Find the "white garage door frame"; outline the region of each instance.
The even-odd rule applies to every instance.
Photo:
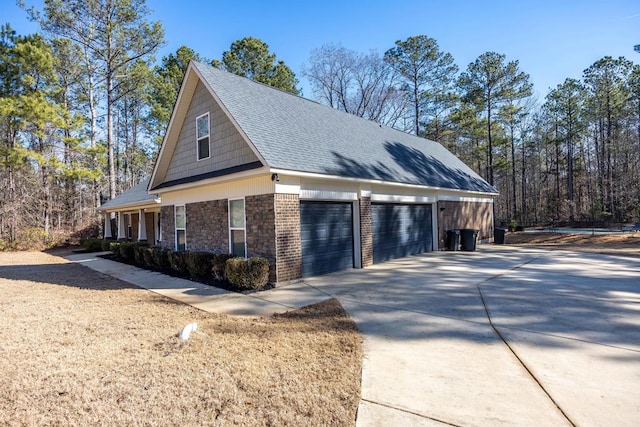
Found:
[[[354,268],[362,268],[361,236],[360,227],[360,204],[358,198],[358,193],[354,191],[318,190],[301,188],[299,196],[300,202],[307,201],[330,202],[352,202],[353,240],[354,264]]]
[[[438,223],[437,200],[436,196],[413,196],[403,195],[381,194],[371,194],[371,203],[386,203],[409,204],[431,205],[432,235],[432,251],[438,251]]]

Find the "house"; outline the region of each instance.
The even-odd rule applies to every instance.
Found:
[[[99,209],[105,214],[105,220],[104,235],[105,239],[111,239],[114,237],[112,233],[111,216],[112,213],[119,213],[118,217],[117,232],[117,240],[123,240],[146,241],[156,244],[160,241],[160,200],[158,196],[148,192],[149,178],[143,180],[135,186],[119,195],[115,198],[104,203]],[[139,220],[144,217],[144,221]]]
[[[445,246],[446,230],[452,228],[477,228],[481,240],[493,236],[493,201],[498,191],[438,143],[404,133],[200,63],[192,62],[188,67],[147,191],[155,196],[125,205],[118,200],[102,209],[106,212],[128,212],[128,219],[118,221],[124,227],[144,217],[148,239],[150,217],[159,213],[159,226],[153,237],[160,246],[176,250],[191,250],[265,257],[271,262],[271,280],[279,282],[351,268],[359,268],[394,258],[435,250]]]

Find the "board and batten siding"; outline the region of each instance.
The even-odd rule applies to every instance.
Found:
[[[240,134],[215,101],[201,82],[198,82],[181,130],[179,134],[178,140],[165,177],[163,181],[170,181],[254,162],[259,160]],[[209,112],[210,122],[210,158],[198,161],[196,150],[196,117]]]

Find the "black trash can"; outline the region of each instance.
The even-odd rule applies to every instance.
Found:
[[[453,230],[448,230],[446,231],[447,241],[447,250],[450,251],[458,251],[460,246],[460,230],[456,229],[451,229]]]
[[[501,244],[501,245],[505,243],[505,239],[506,229],[502,228],[496,228],[494,232],[494,243],[497,244]]]
[[[479,230],[473,229],[460,229],[461,243],[461,247],[463,251],[476,251],[476,241]]]

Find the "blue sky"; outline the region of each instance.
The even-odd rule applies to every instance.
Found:
[[[507,55],[507,60],[519,60],[521,69],[530,74],[537,95],[542,99],[549,88],[561,83],[568,77],[580,78],[583,70],[604,56],[623,56],[640,64],[640,53],[633,52],[633,46],[640,43],[640,2],[628,0],[590,1],[558,0],[523,1],[389,0],[353,1],[349,0],[299,1],[288,0],[270,1],[215,0],[204,1],[186,0],[148,0],[147,4],[154,12],[151,18],[162,22],[166,32],[167,45],[161,50],[159,57],[175,51],[180,45],[187,45],[208,58],[219,58],[232,42],[246,36],[257,37],[269,44],[271,50],[291,67],[298,77],[305,96],[312,97],[310,87],[301,72],[303,64],[308,60],[311,50],[327,43],[337,43],[354,50],[366,52],[372,49],[382,53],[393,45],[396,40],[422,34],[435,38],[443,51],[451,52],[461,70],[485,51],[493,51]],[[0,0],[0,23],[8,22],[22,35],[38,30],[13,0]],[[40,7],[41,1],[25,0],[26,4]]]

